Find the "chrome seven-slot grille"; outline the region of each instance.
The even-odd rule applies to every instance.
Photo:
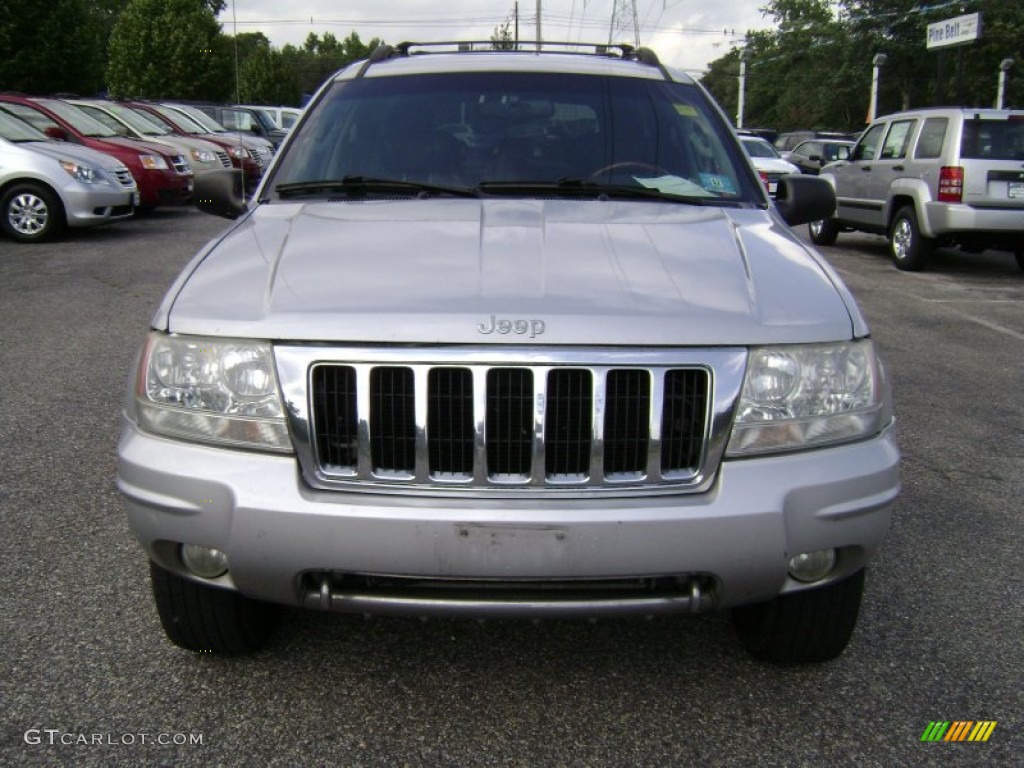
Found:
[[[412,365],[316,363],[310,373],[311,442],[318,474],[323,478],[385,484],[447,485],[490,488],[541,487],[549,489],[601,488],[686,482],[693,479],[701,466],[709,431],[710,372],[704,367],[521,366],[517,365]]]

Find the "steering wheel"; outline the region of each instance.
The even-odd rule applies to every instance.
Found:
[[[617,171],[622,171],[630,168],[644,171],[653,172],[658,175],[672,175],[670,171],[661,166],[654,164],[637,161],[622,161],[597,169],[588,176],[586,180],[590,181],[606,173]]]

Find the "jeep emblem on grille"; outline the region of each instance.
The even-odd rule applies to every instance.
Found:
[[[526,335],[530,338],[534,338],[544,333],[546,326],[541,319],[501,318],[491,315],[487,321],[477,324],[476,328],[479,333],[486,335],[496,332],[503,335],[513,333],[520,335]]]

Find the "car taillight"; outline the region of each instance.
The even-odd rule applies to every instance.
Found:
[[[961,167],[942,167],[939,174],[938,201],[943,202],[958,203],[962,201],[964,178],[964,169]]]
[[[770,181],[768,176],[765,171],[758,171],[760,178],[766,189],[769,188]]]

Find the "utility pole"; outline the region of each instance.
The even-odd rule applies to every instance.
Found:
[[[537,50],[540,51],[542,46],[542,17],[541,0],[536,0],[536,32]]]
[[[608,41],[609,45],[614,44],[617,30],[631,36],[631,42],[635,47],[639,47],[640,43],[639,27],[635,0],[615,0],[613,7]]]

